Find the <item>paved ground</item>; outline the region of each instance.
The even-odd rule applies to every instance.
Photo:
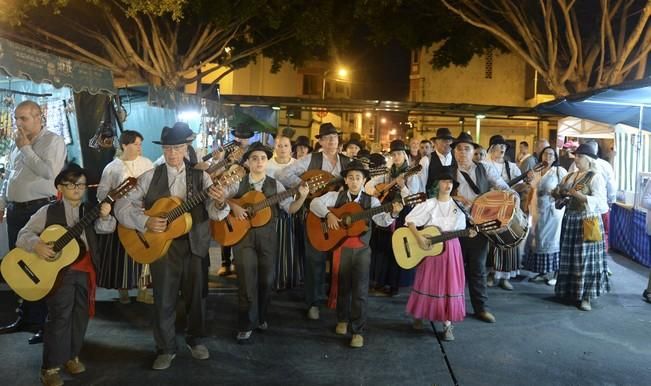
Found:
[[[151,307],[137,303],[122,306],[113,300],[116,293],[104,291],[99,292],[98,315],[91,322],[82,355],[88,371],[76,377],[66,376],[66,384],[75,385],[204,385],[453,385],[455,379],[462,385],[651,385],[651,304],[643,303],[641,296],[649,271],[625,258],[616,256],[611,260],[613,291],[595,303],[592,312],[581,312],[576,307],[557,302],[552,296],[552,289],[543,284],[516,281],[514,293],[491,287],[489,294],[489,303],[497,318],[497,324],[487,324],[476,320],[470,316],[455,328],[456,341],[440,345],[430,328],[423,333],[412,330],[409,319],[404,315],[405,295],[393,298],[372,298],[370,302],[370,319],[365,348],[355,350],[347,346],[348,341],[334,334],[335,315],[332,311],[322,312],[322,320],[315,322],[305,320],[300,290],[276,294],[272,303],[269,332],[256,334],[254,345],[240,346],[235,343],[236,300],[234,294],[226,290],[214,291],[209,298],[208,320],[211,356],[206,362],[193,360],[186,348],[181,348],[171,368],[160,373],[149,369],[154,356],[150,324]],[[0,336],[0,385],[37,385],[42,346],[27,345],[28,332]],[[9,322],[13,317],[14,302],[11,292],[0,290],[0,322]],[[219,284],[227,287],[234,282],[225,281]]]

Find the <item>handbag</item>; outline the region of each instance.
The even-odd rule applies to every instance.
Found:
[[[603,240],[602,234],[600,230],[598,218],[596,217],[589,218],[583,219],[583,240],[586,242],[597,242]]]

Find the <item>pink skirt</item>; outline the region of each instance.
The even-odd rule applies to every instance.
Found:
[[[433,321],[462,321],[465,316],[465,297],[464,293],[465,283],[465,278],[461,248],[458,239],[453,239],[445,242],[445,251],[441,255],[428,257],[418,266],[413,287],[408,300],[406,311],[415,318]]]

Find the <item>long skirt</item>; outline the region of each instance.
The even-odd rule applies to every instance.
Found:
[[[143,287],[151,283],[150,275],[147,275],[141,279],[142,273],[145,266],[134,261],[128,255],[120,242],[116,232],[109,234],[102,234],[98,235],[98,248],[100,255],[100,264],[97,275],[97,286],[109,289],[130,289]],[[148,271],[148,265],[145,270]]]
[[[492,244],[490,246],[488,258],[489,265],[493,267],[495,275],[495,279],[508,279],[516,277],[519,272],[519,259],[520,255],[518,247],[506,249],[501,249]]]
[[[538,253],[530,252],[526,257],[523,262],[524,268],[532,272],[541,274],[557,272],[559,268],[559,258],[560,254],[559,252],[545,253]]]
[[[417,267],[414,284],[407,303],[406,311],[415,318],[433,321],[462,321],[465,316],[465,300],[464,296],[465,278],[463,261],[461,249],[458,239],[453,239],[445,242],[445,250],[441,255],[428,257]]]
[[[583,219],[591,217],[582,212],[566,212],[563,218],[561,235],[560,254],[560,263],[555,292],[558,297],[579,301],[586,297],[593,299],[610,290],[609,278],[607,272],[607,266],[604,241],[592,242],[583,241]],[[603,235],[603,227],[601,216],[597,216],[600,229]]]
[[[281,210],[277,219],[276,228],[278,240],[278,252],[275,261],[275,280],[274,287],[276,290],[293,288],[299,286],[302,280],[302,274],[303,270],[302,263],[296,250],[295,230],[294,225],[296,217],[289,215]]]

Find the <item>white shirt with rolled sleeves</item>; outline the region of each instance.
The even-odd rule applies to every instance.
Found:
[[[56,196],[57,192],[54,182],[55,178],[63,168],[66,156],[66,150],[64,141],[62,137],[44,128],[34,138],[31,144],[19,148],[15,147],[10,154],[7,176],[4,181],[0,190],[0,210],[4,210],[8,202],[24,202]]]
[[[45,205],[38,210],[30,219],[24,227],[20,231],[17,237],[16,246],[29,252],[33,252],[35,244],[39,241],[39,237],[45,228],[47,217],[47,211],[50,205]],[[101,234],[106,234],[111,233],[115,230],[116,224],[116,219],[110,215],[104,218],[99,218],[95,221],[94,226],[96,233]],[[78,223],[80,219],[79,212],[79,206],[74,207],[65,199],[63,199],[64,208],[67,226],[71,227]],[[86,245],[86,250],[88,250],[88,245],[85,232],[82,232],[81,238]]]
[[[310,204],[310,209],[318,218],[325,218],[329,212],[329,208],[334,207],[340,192],[329,192],[319,197],[314,198]],[[395,220],[390,213],[384,212],[373,216],[372,219],[378,226],[387,227],[391,225]],[[381,205],[379,200],[375,197],[371,197],[371,209]],[[346,192],[349,202],[359,202],[361,198],[361,194],[358,195],[355,200],[351,200],[350,192]]]
[[[114,212],[119,222],[124,226],[131,229],[135,229],[141,232],[146,232],[146,223],[149,218],[144,212],[143,200],[149,188],[154,174],[155,168],[147,171],[138,178],[138,186],[126,196],[115,203]],[[166,164],[170,195],[186,200],[186,180],[185,165],[179,170]],[[219,220],[219,210],[216,208],[213,200],[209,198],[204,201],[204,205],[211,220]],[[203,171],[203,184],[204,190],[210,187],[213,183],[209,175]]]
[[[127,177],[138,177],[144,172],[153,168],[153,163],[147,158],[139,156],[134,161],[127,161],[117,158],[115,159],[106,166],[102,172],[100,182],[97,188],[97,199],[102,200],[105,198],[110,190],[114,189],[122,183]]]

